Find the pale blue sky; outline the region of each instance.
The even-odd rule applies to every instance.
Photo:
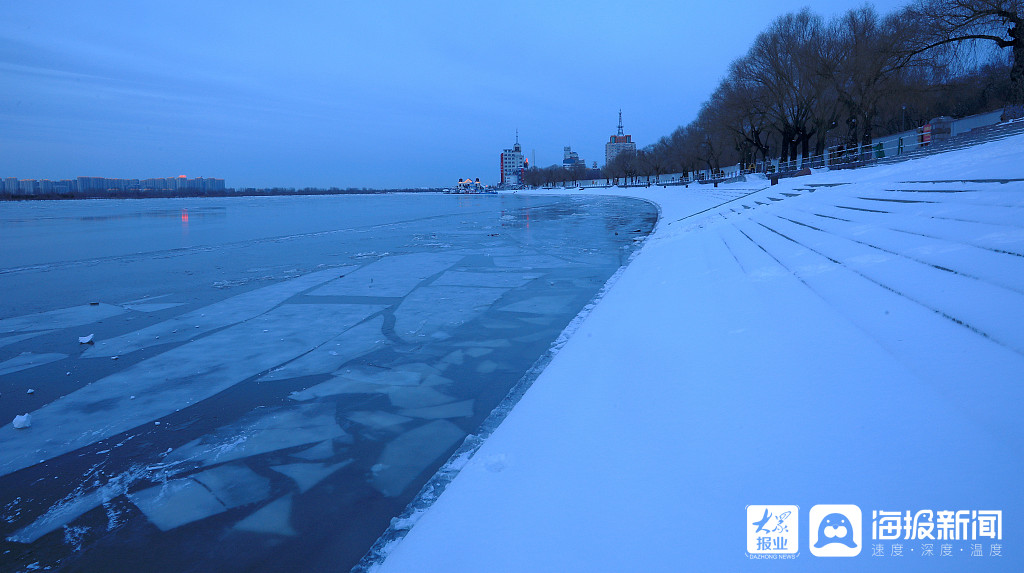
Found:
[[[517,127],[524,150],[541,166],[561,162],[563,145],[572,145],[588,163],[603,163],[603,144],[614,131],[621,106],[627,131],[641,147],[689,122],[729,66],[775,17],[806,4],[799,1],[691,3],[666,1],[518,2],[241,2],[176,0],[150,2],[37,0],[6,3],[0,39],[0,177],[61,179],[84,175],[137,178],[183,175],[226,178],[228,186],[345,187],[446,186],[462,176],[497,182],[500,150],[513,144]],[[827,0],[814,3],[815,12],[828,16],[862,5],[852,0]],[[893,0],[873,3],[883,13],[904,3]]]

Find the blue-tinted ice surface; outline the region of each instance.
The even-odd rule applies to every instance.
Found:
[[[0,560],[4,569],[59,566],[75,570],[345,570],[352,566],[448,456],[480,423],[625,261],[657,218],[654,206],[632,199],[583,197],[390,195],[373,196],[7,203],[0,219],[0,411]],[[15,429],[12,419],[31,412],[32,427]]]

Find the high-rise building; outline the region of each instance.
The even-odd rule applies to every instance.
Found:
[[[577,152],[572,151],[571,146],[565,146],[563,156],[563,168],[567,169],[571,169],[577,165],[586,168],[586,161],[580,158]]]
[[[631,141],[631,135],[624,135],[623,131],[622,116],[621,108],[619,111],[619,119],[617,135],[610,136],[609,142],[605,146],[606,151],[605,164],[609,164],[616,156],[624,151],[636,152],[636,144]]]
[[[512,148],[503,150],[501,154],[501,176],[500,183],[502,186],[509,185],[519,185],[523,183],[523,173],[528,166],[528,161],[523,154],[521,146],[518,140],[518,130],[516,133],[516,142]]]

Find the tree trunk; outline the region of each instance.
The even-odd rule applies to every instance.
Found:
[[[1009,33],[1013,40],[1012,50],[1013,52],[1013,62],[1010,73],[1010,102],[1014,105],[1024,105],[1024,25],[1019,23],[1009,29]]]

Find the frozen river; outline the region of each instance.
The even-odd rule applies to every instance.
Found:
[[[0,212],[0,515],[0,570],[55,566],[71,570],[346,570],[357,562],[426,481],[528,371],[654,227],[656,207],[633,199],[592,197],[387,195],[4,203]],[[29,413],[31,426],[17,429],[10,421]]]

